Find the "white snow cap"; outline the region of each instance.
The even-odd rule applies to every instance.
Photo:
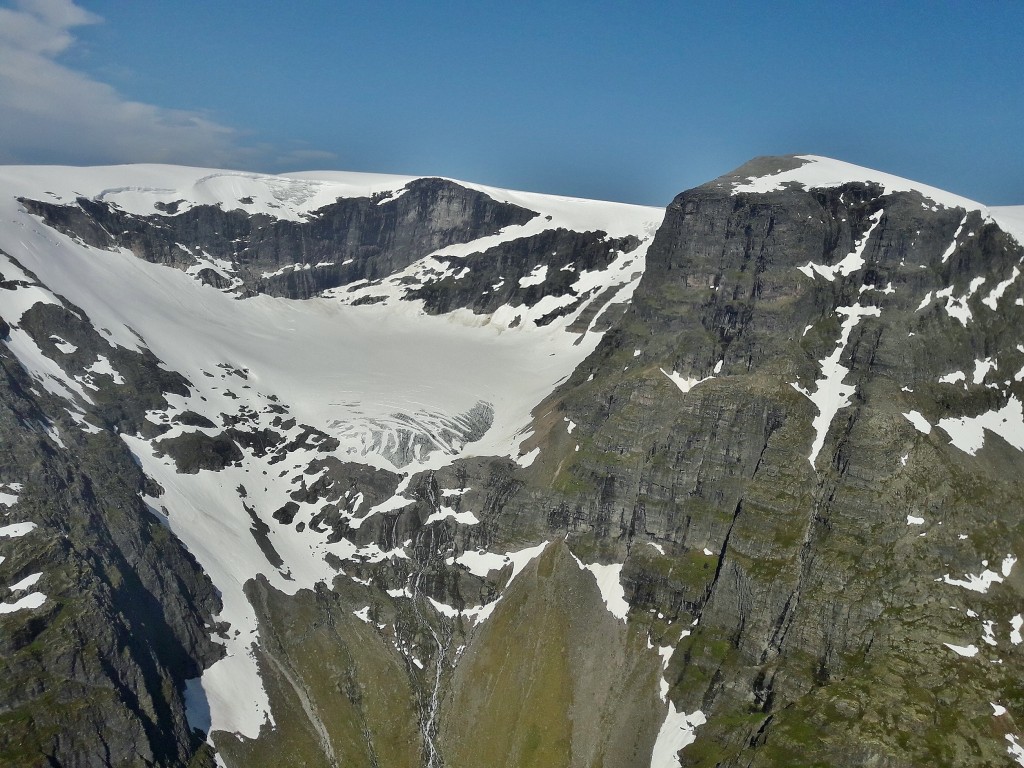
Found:
[[[790,158],[779,158],[779,163],[786,168],[760,176],[749,177],[746,183],[738,182],[733,185],[733,193],[781,191],[787,184],[796,183],[808,189],[835,187],[852,182],[875,183],[882,185],[886,194],[904,191],[915,191],[944,207],[958,207],[970,210],[984,210],[985,206],[977,202],[922,183],[838,160],[814,155],[800,155]],[[799,163],[798,167],[791,167],[793,163]]]
[[[776,168],[759,175],[736,174],[731,181],[733,193],[759,193],[783,190],[789,184],[796,183],[807,189],[837,187],[851,182],[878,183],[883,187],[885,194],[916,191],[939,206],[950,208],[962,208],[968,211],[980,211],[984,218],[993,221],[1005,232],[1024,245],[1024,205],[989,207],[981,203],[926,184],[839,160],[815,155],[798,155],[773,158],[760,158],[744,166],[740,170],[759,163],[770,168],[774,159]]]

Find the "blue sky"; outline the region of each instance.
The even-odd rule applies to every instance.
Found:
[[[158,0],[130,3],[107,0],[0,0],[0,162],[95,163],[161,161],[278,172],[314,168],[443,175],[513,188],[662,205],[680,191],[723,173],[758,155],[798,152],[827,155],[925,182],[993,205],[1024,202],[1024,2],[700,3],[658,2],[278,2],[222,3]]]

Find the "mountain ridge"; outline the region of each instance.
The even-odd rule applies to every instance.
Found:
[[[186,707],[228,765],[270,762],[295,750],[316,762],[375,763],[386,752],[396,764],[460,765],[486,747],[478,735],[503,732],[505,765],[525,764],[541,755],[575,766],[599,754],[611,765],[764,764],[800,758],[837,764],[993,760],[1018,742],[1010,721],[1004,742],[976,740],[993,723],[976,716],[942,739],[927,729],[904,744],[863,721],[857,750],[827,723],[848,723],[865,696],[845,679],[872,681],[882,661],[904,672],[905,687],[889,681],[877,700],[917,712],[915,678],[929,678],[897,650],[904,622],[886,620],[868,597],[872,589],[947,640],[937,666],[954,674],[951,660],[1005,646],[1008,671],[1018,664],[1012,629],[1019,537],[1005,508],[1019,497],[1021,358],[1017,345],[1020,245],[1000,229],[1005,212],[949,207],[892,176],[803,155],[751,161],[766,173],[751,182],[747,166],[677,197],[661,217],[650,209],[552,198],[445,183],[362,179],[360,210],[404,210],[367,243],[380,250],[404,227],[436,226],[465,240],[421,249],[378,279],[341,274],[337,285],[281,283],[285,297],[261,295],[242,273],[263,274],[266,258],[239,248],[223,254],[164,235],[174,217],[209,216],[211,236],[224,213],[182,207],[172,185],[119,211],[106,195],[59,191],[35,206],[19,189],[2,207],[22,228],[3,227],[5,344],[29,372],[14,395],[43,403],[42,439],[58,455],[91,457],[115,433],[145,474],[134,506],[181,537],[225,602],[197,616],[229,654],[212,664],[209,650],[191,661],[206,673],[178,684]],[[943,543],[915,555],[944,588],[979,591],[991,618],[974,645],[937,610],[942,597],[924,601],[907,568],[878,572],[880,552],[852,556],[875,529],[888,555],[920,548],[918,529]],[[457,716],[492,685],[523,715],[538,706],[547,719],[504,731],[505,705],[484,705],[474,723]],[[1009,713],[1024,706],[999,673],[973,673],[964,696],[987,687]],[[169,263],[115,231],[89,229],[111,216],[177,255]],[[605,622],[616,660],[590,683],[598,641],[580,629]],[[534,628],[531,657],[503,649],[507,631],[521,621]],[[332,694],[302,658],[313,647],[338,681]],[[367,670],[388,668],[386,699],[366,698]],[[845,617],[845,639],[814,623],[822,606]],[[335,202],[310,211],[282,207],[287,227],[301,227]],[[321,718],[340,690],[351,709],[341,725]],[[501,227],[478,206],[535,215]],[[980,540],[965,545],[938,527],[958,521]],[[332,640],[301,631],[305,622],[342,627]],[[488,665],[505,653],[510,671],[486,685]],[[397,742],[381,724],[409,706]],[[285,263],[316,268],[314,243]],[[176,755],[210,755],[179,738]],[[352,253],[353,263],[370,264],[382,251]],[[218,286],[196,266],[220,271],[227,281]],[[545,604],[561,604],[570,624],[555,619]],[[926,480],[938,465],[950,476],[943,484]],[[622,686],[637,668],[649,685]],[[478,673],[461,673],[462,648]],[[10,459],[0,480],[18,482]],[[568,666],[555,648],[574,647]],[[563,683],[541,685],[546,669]],[[266,206],[248,219],[271,220]]]

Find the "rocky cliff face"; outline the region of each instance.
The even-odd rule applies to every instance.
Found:
[[[146,402],[181,387],[180,378],[159,369],[151,356],[121,354],[116,360],[135,391],[131,399],[114,401],[108,388],[99,382],[93,419],[104,426],[81,430],[63,399],[40,388],[17,361],[18,333],[45,335],[57,331],[79,346],[70,356],[107,346],[72,307],[36,304],[23,314],[18,328],[5,333],[0,415],[3,516],[0,520],[0,564],[4,586],[0,663],[0,763],[7,765],[212,765],[208,751],[184,719],[183,684],[223,654],[211,634],[218,631],[212,616],[220,609],[219,596],[191,555],[148,509],[139,496],[157,491],[116,438],[117,429],[139,424]],[[8,282],[2,290],[16,291]]]
[[[471,241],[511,225],[522,225],[538,214],[441,179],[420,179],[410,182],[398,198],[387,192],[359,198],[344,198],[316,210],[314,215],[298,220],[278,219],[265,213],[252,214],[244,209],[246,197],[216,205],[193,205],[179,212],[183,200],[161,205],[158,216],[142,216],[122,210],[115,203],[81,197],[72,204],[22,199],[27,210],[41,217],[46,224],[98,248],[126,248],[147,261],[193,270],[202,281],[245,295],[260,293],[306,299],[324,290],[355,282],[379,280],[446,246]]]
[[[200,194],[213,176],[138,198],[20,189],[17,220],[39,246],[4,240],[5,402],[0,579],[17,587],[5,601],[2,759],[11,764],[203,764],[214,749],[225,764],[430,766],[1003,765],[1024,758],[1016,716],[1023,716],[1020,573],[1024,373],[1024,250],[995,211],[896,178],[816,158],[765,158],[680,196],[661,213],[550,200],[429,179],[374,184],[339,199],[308,181],[236,180],[219,206]],[[61,275],[98,273],[132,286],[146,300],[109,310],[118,285],[79,285]],[[279,206],[257,210],[265,188]],[[158,320],[181,317],[173,335]]]
[[[856,182],[823,188],[737,193],[731,179],[686,192],[674,201],[648,255],[647,272],[625,317],[550,405],[581,426],[549,462],[550,484],[567,491],[548,511],[548,524],[601,549],[602,557],[625,562],[622,576],[632,610],[696,624],[671,655],[666,674],[681,711],[700,709],[709,720],[682,755],[683,765],[874,764],[1004,764],[1017,698],[1019,587],[1011,564],[1020,548],[1021,375],[1020,245],[979,213],[939,206],[913,192],[886,193],[878,185]],[[982,590],[978,574],[986,571],[1000,582]]]

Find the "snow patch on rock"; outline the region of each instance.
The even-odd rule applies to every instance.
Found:
[[[920,412],[913,410],[902,414],[918,431],[926,435],[930,433],[932,428],[931,425]]]
[[[1024,409],[1020,400],[1014,394],[1002,408],[971,417],[953,417],[941,419],[936,426],[946,431],[952,445],[971,455],[975,455],[985,444],[984,431],[988,430],[998,435],[1019,451],[1024,451]]]
[[[621,584],[621,573],[623,564],[614,564],[604,565],[597,563],[585,564],[573,554],[574,559],[581,569],[589,571],[594,577],[608,611],[619,620],[626,622],[629,609],[629,604],[625,597],[625,592]]]
[[[880,316],[880,309],[876,307],[864,307],[859,304],[837,308],[837,313],[846,317],[842,325],[840,337],[832,354],[820,362],[822,375],[816,382],[814,393],[794,382],[790,385],[811,401],[819,411],[812,423],[816,435],[808,458],[813,468],[824,441],[829,427],[835,415],[840,409],[850,405],[850,399],[855,392],[855,387],[843,384],[843,380],[850,370],[839,363],[853,329],[863,317]]]

